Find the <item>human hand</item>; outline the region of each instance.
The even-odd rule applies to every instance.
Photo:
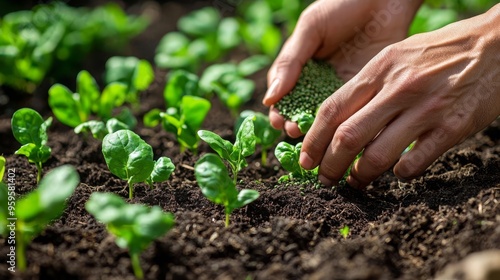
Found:
[[[405,38],[412,19],[422,0],[405,1],[395,0],[387,0],[365,1],[359,0],[337,1],[324,1],[317,1],[308,7],[301,16],[294,32],[287,41],[268,73],[268,83],[269,89],[263,101],[264,105],[271,106],[269,115],[271,123],[274,127],[280,129],[285,128],[289,136],[296,137],[302,135],[296,123],[286,121],[272,105],[278,101],[292,89],[296,82],[305,63],[312,57],[328,61],[333,64],[339,76],[346,81],[353,77],[368,61],[387,45],[397,42]]]
[[[326,185],[336,184],[342,177],[359,152],[364,152],[352,168],[347,181],[352,187],[363,188],[393,165],[397,178],[410,179],[422,174],[430,164],[451,147],[490,124],[500,113],[500,34],[500,3],[485,14],[449,25],[439,30],[414,36],[386,48],[376,56],[355,76],[322,104],[312,127],[304,138],[300,162],[307,170],[319,166],[320,180]],[[407,146],[416,140],[416,145],[408,152],[401,155]]]

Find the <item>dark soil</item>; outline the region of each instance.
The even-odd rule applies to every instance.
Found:
[[[471,253],[500,247],[500,119],[484,130],[444,154],[429,168],[424,176],[410,182],[401,182],[388,171],[363,192],[344,187],[334,189],[279,185],[278,178],[284,174],[271,152],[269,167],[259,166],[260,152],[250,159],[249,167],[241,174],[239,187],[257,189],[261,195],[255,202],[232,213],[230,227],[224,228],[224,210],[205,199],[196,183],[192,169],[198,156],[180,153],[174,138],[159,128],[145,128],[140,124],[136,130],[153,148],[156,157],[171,156],[177,168],[171,179],[151,190],[144,184],[137,184],[134,199],[129,202],[156,205],[175,214],[176,226],[163,237],[153,243],[140,257],[147,279],[431,279],[448,264],[458,261]],[[63,164],[72,164],[78,169],[81,181],[61,218],[53,222],[27,249],[28,269],[25,273],[7,271],[6,256],[8,250],[6,239],[0,240],[0,279],[134,279],[127,251],[117,247],[105,228],[84,210],[84,205],[93,191],[112,192],[128,198],[127,185],[108,171],[102,155],[100,141],[75,135],[71,129],[55,121],[49,132],[49,145],[53,150],[51,159],[44,165],[44,173]],[[10,115],[6,113],[0,116],[0,154],[6,155],[8,168],[15,168],[17,193],[21,196],[34,189],[36,168],[23,157],[12,155],[18,147],[10,131]],[[195,6],[168,3],[160,4],[162,15],[145,34],[133,41],[131,54],[151,59],[153,55],[134,50],[140,49],[151,52],[164,33],[173,29],[173,24],[180,15]],[[215,101],[204,127],[230,139],[233,134],[233,120],[227,110]],[[139,117],[154,107],[163,108],[162,94],[166,72],[157,70],[157,79],[148,91],[143,93]],[[260,103],[265,90],[265,70],[253,76],[258,85],[255,97],[245,108],[264,112],[265,108]],[[347,224],[351,233],[344,239],[338,230]],[[41,112],[48,118],[50,112],[44,100]],[[23,104],[27,106],[41,101],[30,97]],[[210,151],[206,144],[201,144],[200,154]]]

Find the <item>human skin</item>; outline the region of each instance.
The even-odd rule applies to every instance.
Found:
[[[418,176],[445,151],[490,124],[500,113],[500,28],[500,3],[481,15],[454,23],[435,31],[417,35],[404,39],[410,22],[422,1],[398,1],[403,8],[402,12],[393,15],[384,29],[370,37],[369,44],[355,53],[347,53],[340,48],[344,41],[351,45],[354,37],[365,30],[354,26],[365,26],[375,19],[366,16],[388,7],[390,0],[370,1],[368,5],[363,1],[350,0],[340,1],[316,1],[301,17],[295,31],[285,45],[268,73],[269,89],[262,103],[271,107],[270,122],[277,128],[284,128],[291,137],[297,137],[301,135],[296,124],[284,120],[272,105],[290,91],[298,78],[302,65],[312,57],[327,60],[333,64],[340,76],[348,81],[345,85],[323,103],[319,110],[314,123],[304,139],[300,162],[304,168],[311,169],[319,165],[319,179],[327,186],[337,184],[358,153],[363,150],[363,154],[353,167],[347,181],[352,187],[363,188],[393,166],[394,174],[401,179],[410,179]],[[415,147],[410,151],[401,155],[407,146],[415,140]],[[340,31],[335,26],[343,26]]]

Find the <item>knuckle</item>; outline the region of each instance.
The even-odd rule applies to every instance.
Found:
[[[316,119],[322,120],[326,120],[325,126],[326,125],[334,125],[339,122],[342,115],[343,115],[342,110],[343,112],[342,106],[340,106],[338,101],[332,96],[330,96],[330,97],[326,99],[320,107],[319,111],[318,111]]]
[[[360,131],[357,127],[351,124],[341,124],[338,128],[334,136],[334,143],[338,143],[340,147],[345,148],[349,150],[357,150],[362,146],[361,141],[362,140]]]
[[[385,153],[382,151],[375,151],[365,150],[362,157],[370,169],[375,171],[380,172],[384,171],[390,168],[393,162],[393,160],[389,157],[387,153]]]

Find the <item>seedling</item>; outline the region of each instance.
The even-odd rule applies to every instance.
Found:
[[[151,188],[154,182],[160,182],[168,180],[175,167],[171,160],[166,157],[162,157],[158,160],[154,162],[152,147],[143,140],[136,134],[129,130],[120,130],[104,136],[102,147],[102,151],[107,165],[112,174],[116,175],[121,179],[127,181],[129,189],[129,198],[133,199],[133,188],[135,183],[144,182],[148,183]]]
[[[42,174],[42,164],[47,161],[51,154],[51,148],[45,144],[48,142],[47,128],[51,125],[52,119],[51,117],[44,121],[40,114],[34,110],[29,108],[23,108],[16,111],[13,115],[11,121],[11,126],[14,137],[22,146],[14,153],[16,154],[25,155],[28,159],[30,163],[34,163],[37,168],[37,182],[40,181]]]
[[[350,229],[349,226],[346,225],[340,229],[339,232],[344,239],[348,239],[346,238],[348,237],[350,233]]]
[[[215,64],[208,67],[204,72],[200,80],[200,88],[206,93],[215,92],[221,101],[231,112],[235,118],[239,113],[241,106],[251,99],[255,88],[255,84],[252,80],[244,78],[268,66],[270,62],[270,60],[267,56],[257,55],[248,58],[240,62],[238,65],[230,63],[220,64]]]
[[[119,247],[128,249],[134,274],[139,279],[144,279],[144,274],[140,264],[140,254],[149,246],[151,242],[167,233],[174,225],[174,217],[171,213],[165,212],[158,206],[148,207],[144,205],[134,204],[127,204],[123,199],[116,195],[111,193],[101,193],[97,192],[92,194],[85,206],[86,210],[91,214],[99,221],[105,224],[108,231],[115,236],[115,242]]]
[[[200,128],[211,106],[211,102],[201,97],[191,96],[183,96],[178,108],[171,107],[164,112],[162,112],[158,109],[154,109],[146,114],[144,118],[144,124],[147,126],[154,127],[160,122],[166,131],[174,134],[181,147],[181,154],[187,149],[191,150],[196,155],[199,141],[196,131]]]
[[[310,60],[305,65],[295,86],[288,95],[284,96],[281,100],[276,103],[276,107],[285,118],[297,123],[302,133],[307,133],[313,122],[318,109],[323,102],[327,98],[343,85],[342,80],[337,77],[332,67],[327,63]]]
[[[246,46],[251,52],[262,53],[270,57],[275,57],[283,41],[279,27],[278,28],[274,22],[271,6],[266,1],[250,1],[249,5],[241,8],[243,19],[241,23],[240,33]],[[287,5],[292,1],[287,1]]]
[[[102,121],[91,120],[83,123],[75,127],[74,131],[77,135],[81,133],[86,134],[91,133],[93,137],[99,140],[103,140],[106,135],[120,130],[129,129],[129,126],[115,118],[111,118],[105,123]]]
[[[256,116],[251,115],[244,120],[238,130],[234,144],[228,141],[223,139],[215,133],[205,130],[198,131],[198,135],[203,141],[207,142],[212,149],[217,152],[218,155],[228,163],[231,168],[233,177],[233,184],[236,185],[237,181],[237,176],[240,170],[248,165],[246,158],[247,157],[255,153],[256,139],[253,122]]]
[[[180,19],[177,24],[180,32],[172,32],[165,35],[160,42],[156,51],[155,62],[159,67],[164,68],[177,69],[181,68],[196,71],[203,62],[209,62],[214,61],[221,57],[227,51],[235,47],[240,43],[241,39],[239,32],[240,23],[234,18],[221,18],[218,10],[212,7],[205,7],[194,11]]]
[[[321,185],[317,178],[318,174],[318,168],[307,170],[302,167],[299,162],[301,147],[302,149],[302,142],[298,143],[294,146],[286,142],[280,142],[276,147],[275,151],[275,155],[278,160],[281,164],[284,169],[290,172],[288,175],[284,175],[279,178],[279,182],[295,181],[301,184],[312,183],[315,187],[319,187]]]
[[[130,38],[143,30],[148,24],[145,19],[127,15],[117,4],[113,3],[92,10],[72,7],[66,5],[61,1],[52,1],[52,3],[37,5],[32,11],[17,11],[4,16],[0,25],[0,85],[6,84],[21,91],[32,93],[48,74],[58,77],[64,77],[74,69],[90,51],[100,49],[115,50],[122,47]]]
[[[240,208],[254,201],[259,197],[259,193],[256,190],[244,189],[239,192],[236,188],[235,180],[232,180],[229,175],[226,167],[219,156],[209,153],[200,158],[195,165],[195,175],[198,183],[204,196],[211,201],[217,204],[223,205],[225,209],[225,226],[228,227],[230,223],[230,215],[234,209]]]
[[[252,115],[255,116],[254,125],[254,130],[256,138],[256,144],[261,146],[261,164],[266,167],[267,163],[267,153],[268,149],[272,147],[281,135],[281,130],[274,129],[271,125],[267,116],[261,113],[252,111],[250,110],[246,110],[241,113],[239,117],[235,126],[235,131],[238,131],[242,123],[245,118]]]
[[[188,72],[184,70],[176,70],[171,73],[164,91],[164,97],[167,105],[167,109],[164,113],[159,109],[153,109],[144,116],[144,123],[146,126],[153,127],[161,123],[163,127],[166,131],[174,134],[180,145],[182,154],[188,148],[196,155],[199,139],[196,133],[200,128],[211,107],[211,103],[207,100],[201,97],[201,92],[198,86],[198,77],[194,74]]]
[[[74,93],[62,84],[54,84],[49,90],[49,104],[54,114],[59,121],[71,127],[75,127],[89,120],[92,113],[95,113],[100,120],[109,120],[112,116],[112,111],[123,104],[127,97],[127,85],[116,82],[111,83],[106,86],[101,94],[98,86],[95,80],[87,71],[83,70],[77,75],[77,93]]]
[[[150,63],[146,60],[133,57],[123,57],[116,56],[109,58],[106,64],[105,80],[108,85],[114,82],[118,82],[127,86],[127,101],[137,107],[139,106],[139,92],[147,89],[154,79],[154,71]]]
[[[15,229],[16,234],[15,237],[17,265],[20,271],[26,270],[26,258],[25,251],[30,242],[45,229],[50,222],[60,217],[65,209],[65,202],[72,194],[79,183],[79,175],[73,167],[66,165],[54,169],[45,176],[35,190],[14,203],[8,197],[15,197],[15,193],[3,183],[0,181],[0,232],[5,238],[7,233],[7,225],[5,223],[9,217],[10,222],[8,228],[11,232]],[[12,220],[15,216],[15,226],[11,226]],[[15,205],[15,211],[12,206]]]

